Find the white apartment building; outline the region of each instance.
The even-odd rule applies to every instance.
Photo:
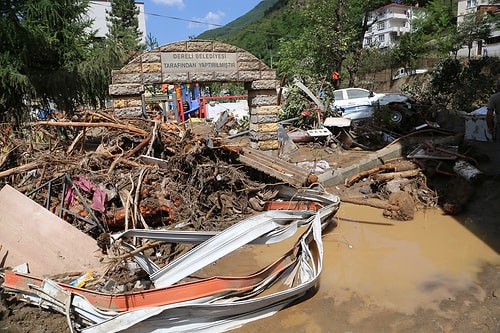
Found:
[[[111,11],[111,0],[94,0],[89,2],[89,6],[88,17],[94,20],[93,22],[92,29],[97,31],[96,37],[100,38],[104,38],[108,32],[108,23],[106,19],[107,17],[106,11]],[[146,28],[144,6],[144,2],[135,2],[136,6],[139,10],[138,20],[139,24],[138,28],[142,34],[141,39],[143,43],[146,41]]]
[[[499,21],[500,19],[500,3],[490,4],[488,0],[458,0],[457,23],[459,25],[463,22],[465,14],[476,13],[479,15],[495,15]],[[483,41],[475,41],[472,46],[471,52],[471,56],[500,56],[500,30],[497,29],[493,31],[490,37]],[[458,51],[458,56],[468,56],[469,52],[469,48],[465,47]]]
[[[364,36],[363,45],[364,48],[369,47],[388,48],[395,45],[403,34],[412,32],[412,21],[424,13],[423,9],[418,7],[396,3],[391,3],[368,13],[368,23],[370,27]]]

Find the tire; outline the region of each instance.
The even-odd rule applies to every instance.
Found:
[[[402,126],[406,124],[412,116],[413,112],[404,105],[399,103],[395,103],[393,104],[389,104],[390,112],[389,116],[389,120],[393,125]]]
[[[406,113],[398,109],[395,109],[391,108],[390,116],[389,118],[391,123],[401,125],[405,122],[406,118]]]

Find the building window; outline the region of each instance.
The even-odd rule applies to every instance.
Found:
[[[385,27],[385,22],[379,22],[377,25],[377,29],[379,30],[383,30]]]
[[[477,0],[467,0],[467,8],[472,8],[477,6]]]
[[[378,36],[378,40],[380,43],[384,43],[385,41],[385,35],[380,35]]]

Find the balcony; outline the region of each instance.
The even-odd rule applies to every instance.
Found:
[[[403,34],[411,32],[411,31],[410,27],[398,26],[393,26],[385,28],[374,30],[372,32],[373,35],[379,35],[388,33],[392,33]]]

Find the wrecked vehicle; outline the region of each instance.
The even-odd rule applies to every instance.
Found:
[[[374,117],[374,110],[378,107],[389,106],[389,121],[395,124],[402,125],[413,115],[413,106],[416,102],[412,97],[404,94],[390,93],[375,93],[369,90],[360,88],[346,88],[333,91],[335,100],[332,109],[338,113],[341,117],[355,121],[360,121]]]
[[[402,67],[404,68],[399,68],[395,73],[392,78],[392,80],[397,80],[401,78],[406,77],[413,75],[420,74],[424,74],[428,72],[428,70],[426,69],[422,69],[406,68]]]

